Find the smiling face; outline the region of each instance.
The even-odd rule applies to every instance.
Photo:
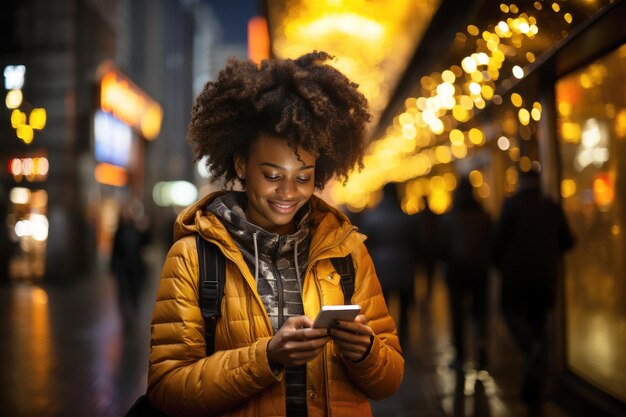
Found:
[[[246,213],[248,221],[270,232],[281,234],[289,234],[295,232],[294,215],[310,198],[314,192],[315,156],[303,149],[298,148],[298,156],[289,146],[286,140],[261,134],[252,148],[249,156],[245,159],[240,156],[235,156],[235,168],[239,175],[245,177],[245,185],[248,202]]]

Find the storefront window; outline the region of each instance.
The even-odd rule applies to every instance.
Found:
[[[576,247],[565,257],[565,279],[566,357],[568,368],[579,376],[622,400],[626,400],[626,315],[626,284],[624,263],[626,219],[626,44],[606,56],[563,78],[556,85],[558,119],[557,123],[562,167],[561,194],[570,225],[577,239]]]
[[[9,197],[10,206],[6,221],[12,243],[7,254],[2,254],[9,257],[9,274],[12,279],[16,280],[33,282],[41,279],[45,271],[45,257],[48,234],[47,201],[47,191],[31,189],[23,187],[15,187],[10,190]]]

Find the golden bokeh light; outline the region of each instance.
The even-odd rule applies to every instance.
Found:
[[[576,182],[572,179],[565,179],[561,181],[561,196],[564,198],[569,198],[575,195],[577,187],[576,186]]]
[[[478,170],[471,170],[468,176],[471,184],[474,188],[476,188],[481,187],[484,181],[483,174]]]
[[[461,61],[461,66],[466,73],[470,74],[476,71],[477,69],[477,65],[475,60],[470,57],[466,57]]]
[[[469,25],[467,28],[467,32],[471,35],[473,36],[477,36],[480,32],[477,26],[473,25]]]
[[[618,138],[621,139],[625,139],[626,137],[626,109],[621,109],[620,111],[616,113],[615,118],[614,124],[615,126],[615,132]]]
[[[537,108],[533,108],[531,111],[531,116],[533,120],[538,121],[540,120],[541,116],[541,111]]]
[[[451,198],[450,194],[444,190],[433,190],[430,196],[429,203],[430,207],[433,212],[437,214],[441,214],[445,212],[449,208],[451,204]]]
[[[451,173],[446,173],[441,177],[443,177],[445,190],[449,192],[453,192],[457,185],[457,180],[455,175]]]
[[[37,130],[41,130],[45,127],[46,123],[46,110],[42,108],[36,108],[31,111],[29,118],[29,123],[32,128]]]
[[[459,146],[464,143],[464,133],[457,129],[454,129],[450,131],[449,137],[451,144],[455,146]]]
[[[442,80],[445,82],[452,84],[455,82],[456,78],[456,76],[452,70],[446,70],[442,72]]]
[[[518,180],[518,176],[517,171],[514,167],[509,167],[505,172],[505,191],[510,194],[511,193],[515,191],[516,185]]]
[[[452,154],[450,150],[450,147],[446,146],[439,146],[435,148],[435,154],[437,163],[445,164],[448,163],[452,160]]]
[[[398,0],[391,2],[362,2],[354,0],[321,0],[313,2],[301,0],[295,0],[288,2],[268,2],[268,17],[274,55],[281,58],[293,58],[313,50],[323,50],[337,58],[331,63],[359,85],[359,89],[368,99],[374,123],[387,104],[390,95],[406,64],[438,5],[441,0],[429,0],[417,2],[406,0]]]
[[[22,103],[23,99],[23,92],[19,89],[13,89],[8,91],[5,100],[5,104],[8,109],[16,109],[20,107]]]
[[[526,156],[522,156],[519,160],[519,165],[520,169],[524,172],[529,172],[531,168],[532,164],[531,159]]]
[[[17,127],[16,131],[17,137],[21,139],[25,144],[29,144],[33,141],[34,135],[34,134],[33,130],[31,126],[27,124],[22,124]]]
[[[520,94],[511,91],[519,79],[523,79],[535,66],[543,53],[537,42],[527,42],[537,36],[546,11],[538,13],[544,6],[565,10],[556,18],[565,29],[571,16],[565,6],[553,1],[545,4],[539,1],[526,4],[501,3],[500,8],[502,15],[483,28],[472,22],[456,34],[454,47],[465,48],[457,56],[457,64],[418,75],[419,83],[404,101],[405,109],[398,112],[381,135],[368,146],[364,171],[351,175],[349,182],[337,196],[335,203],[349,203],[351,209],[365,207],[372,201],[369,195],[388,182],[408,182],[403,207],[408,213],[420,209],[419,196],[428,195],[431,207],[445,211],[449,205],[449,188],[436,195],[436,186],[427,192],[418,178],[437,178],[437,174],[449,170],[453,161],[475,156],[487,142],[509,159],[506,163],[529,169],[539,162],[531,160],[527,154],[535,155],[527,144],[518,142],[536,140],[537,124],[542,119],[542,106],[529,95],[526,103]],[[356,0],[321,1],[319,5],[295,0],[302,10],[287,12],[294,22],[311,25],[309,35],[326,42],[326,31],[335,33],[335,43],[349,43],[352,55],[355,50],[367,56],[360,61],[367,62],[371,51],[383,51],[382,38],[391,43],[393,29],[388,22],[394,19],[367,12]],[[572,104],[559,103],[558,112],[567,119],[558,125],[559,138],[564,141],[580,140],[580,126],[568,124],[567,116],[573,111]],[[607,70],[599,66],[587,70],[577,81],[584,88],[599,85],[607,76]],[[351,55],[350,64],[343,66],[347,75],[361,85],[362,90],[369,100],[367,85],[347,71],[374,79],[372,72],[366,69]],[[495,129],[480,122],[480,115],[490,104],[503,105],[503,115]],[[305,15],[311,21],[316,19],[314,11],[326,8],[336,15],[323,25],[299,20]],[[626,113],[620,118],[619,107],[605,113],[615,115],[615,132],[626,132]],[[349,29],[366,30],[367,44],[356,41],[347,41]],[[382,15],[388,4],[392,14],[411,7],[404,0],[401,7],[385,1],[385,6],[375,6]],[[496,192],[484,181],[475,189],[482,198],[489,198]],[[515,167],[505,183],[505,192],[512,192],[517,182]],[[387,89],[379,83],[380,94],[384,94]],[[278,39],[275,48],[287,45]],[[407,53],[402,43],[398,54]],[[508,94],[512,106],[503,102]],[[346,22],[340,28],[338,21]],[[277,28],[278,37],[284,37]],[[379,23],[372,26],[370,20]]]
[[[14,109],[11,113],[11,126],[15,129],[16,129],[21,125],[26,124],[26,114],[18,109]]]
[[[485,138],[483,133],[480,129],[476,128],[473,128],[469,130],[468,135],[470,142],[475,145],[479,146],[484,144],[485,142]]]
[[[508,138],[504,136],[500,136],[502,137],[498,138],[497,143],[498,148],[504,151],[508,150],[510,146],[510,142]]]
[[[485,181],[478,189],[478,194],[482,199],[486,199],[490,197],[491,193],[491,187]]]
[[[452,155],[457,159],[462,159],[466,157],[468,153],[468,150],[466,145],[464,144],[460,144],[462,145],[452,145],[451,148]]]
[[[521,108],[518,113],[518,118],[521,124],[525,126],[529,124],[530,120],[530,114],[528,110],[523,108]]]

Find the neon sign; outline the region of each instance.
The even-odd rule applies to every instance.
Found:
[[[133,128],[145,138],[149,140],[155,139],[158,135],[160,131],[163,111],[161,106],[121,73],[110,65],[102,76],[100,84],[100,108],[105,112],[113,114],[116,118]]]

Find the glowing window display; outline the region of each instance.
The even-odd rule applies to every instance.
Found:
[[[626,240],[623,232],[626,219],[626,82],[626,44],[615,51],[560,80],[556,86],[558,115],[557,120],[562,170],[561,195],[569,222],[577,239],[577,245],[565,260],[565,338],[567,367],[582,378],[622,400],[626,400],[626,334],[626,290],[624,254]]]
[[[127,167],[129,162],[132,142],[132,133],[131,128],[117,119],[113,115],[100,111],[96,111],[94,119],[95,157],[97,161],[109,163],[121,167]]]

